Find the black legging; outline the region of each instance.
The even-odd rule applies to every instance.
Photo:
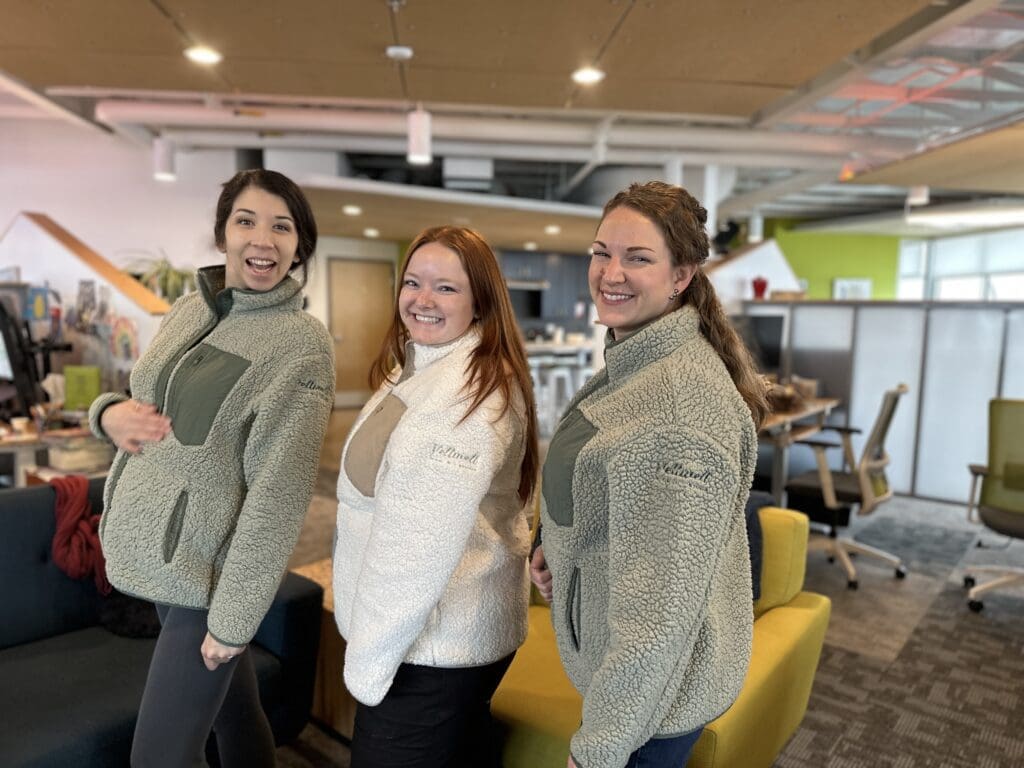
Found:
[[[273,768],[275,761],[273,736],[259,701],[257,681],[249,649],[212,672],[205,667],[200,650],[207,631],[207,611],[157,605],[162,627],[151,662],[134,735],[131,757],[132,768],[182,768],[207,765],[204,748],[212,728],[215,735],[222,768]]]

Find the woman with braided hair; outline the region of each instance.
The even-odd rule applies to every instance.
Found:
[[[653,182],[632,185],[609,200],[592,246],[588,280],[600,322],[609,328],[604,368],[576,394],[554,434],[543,469],[542,498],[543,541],[530,560],[533,581],[552,604],[552,617],[563,666],[584,697],[582,724],[571,740],[568,766],[611,768],[684,765],[704,726],[727,709],[738,695],[749,661],[752,634],[751,577],[744,511],[757,456],[756,428],[767,412],[763,390],[746,349],[732,328],[701,266],[709,255],[705,209],[680,186]]]

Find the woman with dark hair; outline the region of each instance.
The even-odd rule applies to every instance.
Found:
[[[757,454],[756,427],[768,412],[764,392],[746,349],[732,328],[701,266],[709,254],[705,209],[681,187],[658,182],[634,184],[608,201],[592,247],[588,281],[600,322],[609,327],[604,369],[591,378],[571,402],[552,439],[543,470],[542,497],[543,542],[531,559],[531,577],[553,606],[552,617],[563,665],[584,698],[582,724],[571,740],[569,766],[683,767],[704,726],[729,707],[740,690],[749,660],[752,633],[751,578],[744,512]]]
[[[356,421],[342,455],[334,568],[335,617],[347,642],[344,673],[346,685],[358,702],[352,746],[352,768],[491,765],[495,763],[489,731],[489,701],[527,631],[529,521],[525,510],[535,485],[538,462],[536,415],[528,366],[505,283],[491,248],[472,230],[446,226],[425,230],[411,243],[403,264],[392,323],[369,378],[376,391]]]
[[[131,399],[120,393],[103,394],[90,406],[90,424],[96,435],[109,439],[119,448],[107,481],[100,530],[109,580],[119,591],[155,601],[162,626],[152,660],[133,741],[132,766],[205,766],[204,751],[211,729],[216,733],[221,766],[244,768],[275,765],[273,734],[260,705],[253,663],[247,647],[276,593],[311,498],[323,436],[334,397],[333,346],[324,325],[302,311],[301,285],[288,274],[301,266],[303,274],[316,246],[317,230],[309,204],[297,185],[274,171],[243,171],[224,184],[216,209],[215,242],[226,263],[198,270],[198,290],[177,300],[131,375]]]

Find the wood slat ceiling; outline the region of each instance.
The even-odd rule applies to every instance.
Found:
[[[480,203],[467,201],[465,194],[431,190],[433,199],[421,199],[411,196],[416,190],[396,188],[380,191],[328,189],[304,182],[303,187],[312,205],[321,234],[361,238],[365,227],[378,228],[382,240],[408,242],[424,228],[445,224],[470,227],[481,233],[495,249],[522,250],[525,240],[535,241],[539,252],[584,253],[591,243],[598,223],[599,209],[594,209],[590,215],[572,215],[556,211],[545,213],[534,210],[519,210],[501,206],[507,199],[482,197]],[[343,205],[357,205],[363,209],[360,216],[347,216],[342,211]],[[562,228],[559,235],[545,235],[544,226],[555,223]]]
[[[1024,125],[1019,124],[963,140],[883,167],[857,177],[853,183],[876,184],[888,184],[900,186],[927,185],[931,187],[968,191],[1024,194]]]
[[[587,90],[574,88],[567,74],[597,56],[627,7],[625,0],[522,0],[498,3],[475,0],[409,0],[398,14],[398,36],[417,53],[408,67],[409,98],[421,101],[559,108],[567,104],[594,109],[749,116],[928,5],[931,0],[783,0],[756,3],[745,0],[688,1],[644,0],[635,3],[600,61],[609,76],[600,86]],[[382,54],[393,38],[385,0],[309,0],[287,4],[278,0],[160,0],[159,5],[141,0],[34,0],[5,0],[0,3],[0,68],[38,88],[68,86],[266,93],[296,96],[390,99],[403,98],[397,70]],[[213,70],[190,64],[180,54],[186,37],[219,48],[226,59]]]

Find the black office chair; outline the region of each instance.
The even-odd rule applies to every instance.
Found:
[[[904,579],[906,571],[899,557],[884,551],[838,535],[838,529],[848,525],[852,507],[857,506],[859,515],[869,514],[893,495],[885,471],[891,457],[885,451],[884,444],[899,398],[909,390],[904,383],[886,392],[877,418],[858,462],[853,453],[851,435],[862,432],[857,428],[826,426],[822,430],[840,433],[844,460],[843,471],[831,471],[826,456],[826,450],[841,447],[838,443],[817,439],[808,439],[794,442],[814,448],[817,469],[792,477],[787,484],[787,506],[806,513],[812,522],[812,529],[823,530],[829,537],[824,546],[831,560],[838,559],[846,573],[850,590],[858,587],[857,573],[849,555],[860,554],[881,560],[893,566],[895,578]]]
[[[988,465],[968,465],[972,478],[968,510],[968,520],[978,520],[988,528],[1011,538],[1024,539],[1024,400],[992,399],[989,405]],[[1024,582],[1024,568],[1010,566],[968,566],[963,585],[969,589],[968,604],[972,611],[979,612],[984,608],[980,596],[991,590],[1014,583]],[[974,578],[976,573],[994,573],[997,577],[979,586]],[[981,496],[977,497],[978,479],[981,478]]]

